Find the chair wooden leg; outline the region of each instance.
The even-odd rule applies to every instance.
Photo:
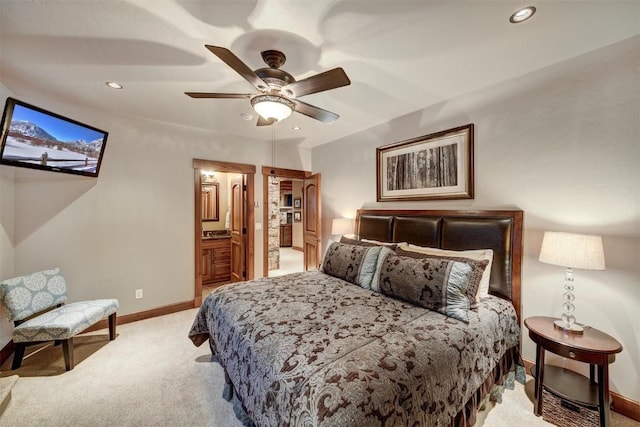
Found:
[[[66,370],[69,371],[74,368],[73,347],[73,337],[62,341],[65,364]]]
[[[26,345],[23,343],[15,343],[14,346],[14,357],[11,370],[12,369],[13,370],[20,368],[24,355]]]
[[[114,313],[109,316],[108,320],[109,326],[109,334],[110,340],[115,340],[116,336],[116,313]]]

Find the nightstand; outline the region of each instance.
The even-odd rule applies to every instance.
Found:
[[[534,413],[538,416],[542,415],[543,401],[542,397],[543,388],[554,395],[572,402],[590,407],[597,408],[599,412],[600,426],[606,427],[610,426],[610,406],[608,365],[614,362],[616,353],[622,352],[622,346],[616,339],[592,327],[585,327],[583,334],[568,333],[554,326],[554,317],[529,317],[523,322],[529,330],[529,336],[536,344],[536,364],[531,373],[535,378],[535,392]],[[588,378],[569,370],[544,364],[546,350],[569,359],[590,364],[590,377]]]

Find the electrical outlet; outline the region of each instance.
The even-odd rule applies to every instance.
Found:
[[[143,290],[141,289],[137,289],[135,292],[135,298],[138,299],[142,299],[143,297]]]

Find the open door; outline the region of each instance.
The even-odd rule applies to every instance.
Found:
[[[316,269],[320,267],[321,257],[321,190],[320,183],[321,179],[320,174],[315,174],[304,179],[303,190],[303,234],[304,256],[304,270]]]
[[[231,281],[235,282],[246,280],[246,261],[244,256],[246,244],[246,227],[244,211],[245,211],[246,193],[243,174],[236,178],[232,178],[230,187],[231,195],[230,220],[231,248]]]

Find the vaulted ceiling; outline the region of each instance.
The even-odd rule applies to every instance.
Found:
[[[260,52],[271,48],[283,51],[288,59],[282,67],[298,80],[339,66],[345,69],[352,85],[303,97],[304,101],[342,116],[330,126],[297,113],[277,125],[277,138],[299,139],[301,146],[311,147],[340,138],[463,94],[479,90],[640,34],[640,1],[566,1],[514,0],[429,1],[373,0],[368,1],[272,0],[202,1],[159,0],[42,0],[38,1],[0,0],[0,81],[20,99],[47,108],[40,100],[52,98],[68,104],[208,130],[220,135],[258,141],[271,140],[271,129],[256,126],[256,117],[248,99],[193,99],[184,95],[184,91],[252,93],[255,88],[203,46],[209,44],[228,48],[252,69],[264,67]],[[520,6],[535,5],[538,12],[529,22],[509,24],[509,16]],[[104,84],[115,80],[125,88],[113,91]],[[250,121],[242,118],[246,113],[254,115]]]

